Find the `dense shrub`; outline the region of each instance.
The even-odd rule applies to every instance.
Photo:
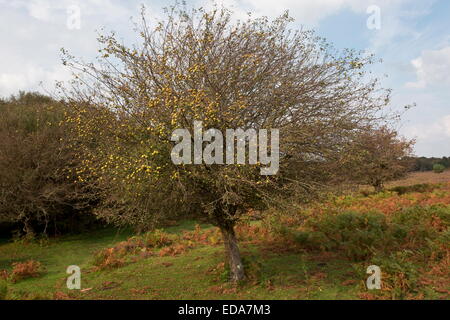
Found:
[[[365,213],[348,211],[330,211],[310,218],[299,230],[288,226],[280,227],[275,230],[282,237],[290,236],[303,248],[307,250],[320,250],[341,252],[348,258],[355,261],[366,260],[378,253],[388,254],[395,251],[420,247],[421,253],[425,258],[437,255],[441,256],[445,254],[445,244],[449,237],[448,228],[450,224],[450,208],[443,206],[416,206],[393,212],[389,216],[376,212]]]
[[[445,168],[446,167],[441,164],[434,164],[433,167],[433,171],[436,173],[440,173],[444,172]]]
[[[73,231],[80,227],[90,225],[94,220],[92,215],[87,214],[87,208],[97,200],[91,196],[91,191],[79,183],[74,183],[75,179],[72,170],[76,168],[78,164],[74,162],[73,150],[67,145],[68,131],[62,120],[66,111],[62,103],[36,93],[22,93],[5,101],[0,107],[0,179],[2,190],[0,194],[0,222],[5,227],[20,227],[29,237],[41,233],[55,233]]]
[[[387,245],[390,239],[386,237],[388,226],[385,216],[379,213],[373,212],[365,214],[354,212],[344,212],[340,213],[323,216],[308,222],[309,226],[315,234],[309,236],[309,240],[317,245],[329,250],[342,250],[348,258],[355,260],[361,260],[365,259],[371,255],[374,247],[383,247]]]
[[[95,253],[94,258],[93,264],[96,268],[94,269],[99,270],[112,269],[120,267],[124,265],[125,264],[125,260],[123,258],[123,254],[119,254],[115,248],[108,248],[99,251]]]
[[[448,207],[438,206],[431,206],[427,207],[415,206],[416,207],[406,208],[397,212],[391,218],[393,226],[395,226],[397,231],[402,229],[405,241],[416,244],[427,244],[430,240],[434,240],[440,237],[442,233],[446,231],[450,225],[450,210]]]
[[[10,276],[10,280],[14,282],[20,281],[20,280],[32,277],[37,277],[41,275],[44,271],[44,269],[41,263],[37,261],[33,260],[29,260],[24,262],[19,262],[13,263],[13,269]]]
[[[371,260],[373,264],[379,266],[382,271],[382,290],[381,294],[388,294],[390,299],[406,299],[411,298],[411,296],[415,291],[418,285],[419,276],[418,265],[414,260],[414,253],[408,249],[404,251],[399,251],[391,253],[387,255],[383,254],[377,255]]]
[[[446,168],[450,168],[450,157],[436,158],[432,157],[434,158],[418,157],[420,158],[415,158],[415,164],[413,168],[413,171],[432,171],[433,169],[433,165],[436,164],[440,164]]]
[[[430,184],[423,183],[425,184],[417,184],[409,186],[400,186],[394,187],[389,189],[389,191],[396,192],[400,195],[402,195],[406,193],[417,192],[422,193],[426,192],[430,192],[437,188],[439,186]]]
[[[148,247],[153,247],[157,248],[167,246],[173,243],[173,237],[161,230],[158,229],[153,232],[149,232],[144,235],[145,242]]]

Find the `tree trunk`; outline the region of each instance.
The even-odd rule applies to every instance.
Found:
[[[238,282],[244,279],[245,275],[240,253],[237,240],[235,234],[233,226],[221,226],[220,229],[222,233],[225,249],[225,253],[228,264],[230,268],[231,282]]]
[[[34,238],[34,230],[30,222],[29,223],[29,218],[27,218],[23,221],[24,225],[23,231],[25,232],[25,236],[30,239]]]

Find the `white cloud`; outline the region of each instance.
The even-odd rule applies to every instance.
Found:
[[[406,46],[414,46],[421,33],[417,31],[413,25],[415,20],[419,17],[430,13],[431,7],[435,0],[279,0],[275,1],[271,0],[218,0],[216,2],[234,10],[236,18],[246,18],[246,13],[251,11],[253,16],[266,16],[273,18],[278,16],[288,9],[291,16],[296,19],[296,22],[311,28],[317,27],[321,21],[331,16],[336,15],[345,10],[349,10],[368,19],[374,12],[368,13],[367,10],[370,6],[377,6],[380,8],[381,28],[378,30],[368,30],[366,35],[369,40],[369,45],[367,49],[369,52],[378,53],[382,52],[387,49],[397,52]],[[200,3],[207,7],[211,7],[211,0],[200,0]],[[358,28],[366,28],[366,24],[362,23]],[[353,36],[349,33],[348,37]]]
[[[410,126],[405,129],[405,134],[410,137],[415,137],[422,142],[428,142],[436,139],[437,138],[450,138],[450,115],[447,115],[442,118],[430,124],[419,124]]]
[[[31,16],[39,20],[45,21],[49,21],[51,16],[50,9],[51,8],[48,2],[47,1],[39,0],[33,0],[28,3],[28,9],[30,16]]]
[[[410,126],[404,129],[404,133],[409,137],[417,139],[419,149],[422,145],[433,145],[435,149],[438,148],[440,152],[442,148],[448,148],[450,147],[448,143],[450,138],[450,115],[447,115],[439,120],[429,124],[419,124]],[[441,141],[445,141],[446,143],[440,147],[438,147]]]
[[[421,56],[411,61],[411,63],[415,71],[418,81],[406,83],[406,87],[413,88],[424,88],[428,86],[435,86],[450,85],[450,46],[437,50],[427,50],[422,52]]]
[[[237,15],[240,17],[244,16],[250,10],[254,16],[267,16],[271,18],[278,16],[288,9],[290,13],[299,23],[311,26],[316,26],[320,21],[345,9],[349,9],[356,13],[365,14],[368,7],[372,5],[378,5],[382,10],[382,14],[392,12],[402,4],[406,3],[408,0],[313,0],[309,1],[297,0],[279,0],[275,1],[271,0],[220,0],[215,2],[221,4],[236,11]],[[211,6],[211,0],[204,0],[200,2],[207,7]]]
[[[268,16],[280,15],[284,10],[289,9],[291,15],[298,19],[300,23],[315,25],[321,20],[330,15],[339,11],[347,4],[353,2],[349,0],[326,0],[306,1],[284,0],[273,1],[269,0],[246,0],[245,2],[259,13]]]
[[[84,1],[68,0],[33,0],[29,1],[19,0],[4,1],[0,0],[0,39],[2,39],[2,59],[0,59],[0,96],[5,96],[17,93],[18,90],[38,90],[40,81],[50,91],[53,87],[55,80],[67,80],[69,76],[69,71],[62,67],[60,57],[60,48],[64,47],[75,55],[91,60],[97,53],[96,31],[105,25],[108,30],[113,28],[122,35],[128,35],[132,32],[129,17],[140,13],[135,6],[137,2],[128,7],[129,3],[107,0],[88,0]],[[72,5],[79,5],[81,14],[81,30],[69,30],[67,26],[68,13],[67,8]]]
[[[409,138],[415,138],[416,140],[415,150],[417,151],[417,155],[422,156],[434,156],[441,157],[450,155],[450,113],[440,119],[430,123],[423,123],[411,125],[403,129],[402,133]]]
[[[9,94],[14,94],[21,90],[40,90],[41,81],[44,89],[51,91],[53,89],[48,86],[53,85],[55,80],[64,81],[69,80],[71,77],[69,70],[59,65],[49,69],[33,65],[30,65],[22,71],[13,73],[0,73],[0,93],[5,96]]]

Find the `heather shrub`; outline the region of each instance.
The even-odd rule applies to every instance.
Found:
[[[400,186],[394,187],[389,189],[389,191],[395,192],[401,195],[408,193],[415,192],[423,193],[426,192],[430,192],[437,188],[438,188],[438,186],[425,183],[423,184],[417,184],[409,186]]]
[[[158,229],[154,231],[146,233],[143,238],[145,243],[148,247],[152,247],[157,248],[164,247],[172,244],[174,240],[172,235],[168,234],[162,230]]]
[[[398,235],[402,232],[401,238],[406,242],[415,243],[416,245],[420,243],[425,244],[438,238],[447,231],[450,224],[450,208],[441,206],[415,206],[395,212],[392,216],[391,221],[394,229]]]
[[[381,276],[382,278],[381,286],[382,286],[380,294],[383,295],[387,295],[392,299],[410,299],[414,295],[418,285],[419,276],[419,272],[417,264],[413,259],[414,253],[408,249],[404,251],[399,251],[386,255],[377,255],[370,261],[375,265],[379,266],[382,272]]]
[[[364,260],[372,255],[374,248],[384,247],[389,243],[391,239],[388,235],[388,225],[385,216],[376,212],[365,213],[349,212],[338,212],[340,213],[323,215],[315,218],[308,221],[307,227],[311,232],[303,232],[297,233],[295,239],[303,244],[313,248],[319,248],[325,250],[340,250],[349,258],[353,260]]]
[[[441,164],[434,164],[433,167],[433,171],[436,173],[441,173],[445,171],[445,166],[444,166]]]
[[[169,246],[167,246],[163,248],[159,251],[159,256],[174,256],[179,255],[184,253],[188,250],[194,247],[192,243],[188,241],[183,241],[185,242],[176,243]]]
[[[12,263],[13,269],[10,276],[11,281],[15,282],[19,281],[23,279],[34,277],[39,277],[44,271],[44,269],[40,262],[33,260],[27,260],[29,261]]]
[[[119,243],[114,247],[114,251],[119,255],[125,255],[130,253],[134,253],[144,247],[144,243],[142,240],[135,237],[133,237],[125,241],[123,241]]]
[[[120,267],[124,265],[125,261],[117,251],[115,248],[108,248],[99,251],[94,255],[94,259],[93,264],[96,268],[94,269],[99,270],[112,269]]]
[[[442,244],[448,237],[448,227],[450,223],[450,208],[441,206],[416,206],[393,212],[389,217],[377,212],[362,213],[356,212],[342,212],[322,214],[308,220],[301,230],[290,229],[286,227],[278,229],[282,236],[290,235],[303,249],[334,251],[338,250],[342,252],[349,258],[356,261],[368,259],[376,252],[391,252],[398,249],[407,248],[414,248],[421,244],[422,253],[428,256],[442,251]]]

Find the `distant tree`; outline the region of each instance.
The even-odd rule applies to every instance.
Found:
[[[445,171],[445,166],[441,164],[437,163],[438,164],[434,164],[433,167],[433,171],[436,173],[441,173]]]
[[[415,159],[415,164],[414,171],[422,171],[420,172],[427,171],[431,171],[433,167],[433,162],[431,159],[424,157],[420,157]]]
[[[377,192],[382,191],[386,182],[403,177],[412,168],[414,163],[411,159],[413,148],[415,141],[406,139],[400,136],[396,130],[391,129],[386,126],[382,126],[381,128],[357,133],[350,145],[350,153],[354,156],[351,163],[352,177],[361,182],[373,186]]]
[[[380,111],[389,101],[389,91],[380,88],[377,79],[371,79],[366,72],[367,65],[374,62],[373,57],[350,50],[338,52],[311,31],[290,31],[287,26],[292,19],[286,14],[273,21],[263,18],[234,22],[226,9],[207,11],[202,9],[187,11],[174,7],[167,10],[165,18],[150,29],[143,15],[141,23],[136,26],[142,41],[128,48],[113,35],[100,36],[99,40],[103,47],[96,63],[84,63],[64,52],[64,63],[77,73],[71,87],[62,89],[78,114],[66,120],[76,128],[79,138],[70,145],[84,162],[77,172],[80,181],[93,183],[102,190],[103,207],[96,214],[114,223],[152,226],[160,220],[187,214],[207,219],[221,230],[232,281],[240,281],[245,275],[234,229],[235,225],[250,208],[281,204],[288,199],[300,199],[315,193],[332,182],[343,155],[343,147],[356,130],[364,132],[380,119]],[[262,163],[228,165],[214,164],[174,164],[171,160],[171,151],[175,144],[170,138],[175,129],[188,129],[194,138],[193,121],[202,121],[204,130],[215,128],[224,133],[226,129],[280,129],[280,167],[277,175],[261,175]],[[225,149],[224,142],[215,141]]]
[[[440,159],[437,163],[445,167],[445,168],[449,168],[450,166],[450,158],[446,157],[442,157],[442,159]]]
[[[433,157],[429,158],[425,157],[419,157],[414,159],[414,164],[413,171],[432,171],[435,164],[439,164],[445,167],[446,168],[450,168],[450,158],[448,157],[437,158]]]

